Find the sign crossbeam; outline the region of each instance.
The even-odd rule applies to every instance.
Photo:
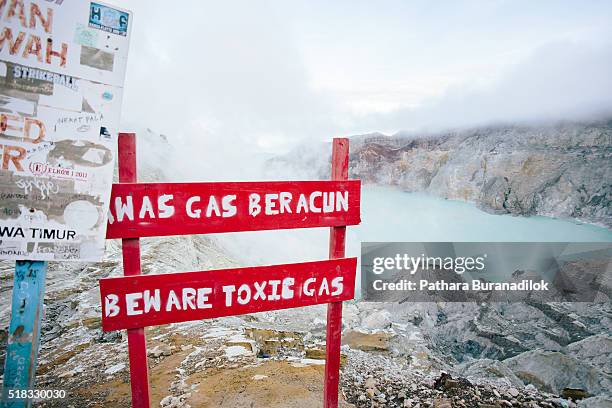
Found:
[[[351,258],[279,265],[154,275],[142,275],[100,279],[100,290],[102,302],[102,329],[108,331],[196,320],[299,307],[353,299],[357,258]]]
[[[137,183],[115,184],[112,190],[107,238],[129,238],[172,235],[217,233],[266,230],[342,226],[359,224],[360,180],[332,181],[231,182],[209,183]]]

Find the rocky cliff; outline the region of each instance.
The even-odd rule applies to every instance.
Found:
[[[612,120],[588,123],[567,123],[545,126],[498,126],[431,134],[401,132],[391,136],[374,134],[352,137],[350,175],[371,183],[395,185],[408,192],[423,191],[445,198],[473,202],[486,211],[519,215],[540,215],[578,220],[612,227]]]

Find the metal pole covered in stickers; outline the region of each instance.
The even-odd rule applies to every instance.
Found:
[[[8,335],[8,340],[5,363],[1,408],[13,408],[30,407],[32,403],[31,398],[33,394],[28,392],[34,388],[34,384],[43,310],[43,302],[47,262],[41,261],[16,261],[12,301],[12,312]]]

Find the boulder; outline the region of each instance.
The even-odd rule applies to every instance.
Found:
[[[383,309],[381,310],[375,311],[362,319],[361,328],[368,330],[380,330],[385,329],[390,327],[392,322],[391,319],[391,315],[389,311]]]
[[[585,361],[581,361],[561,353],[539,350],[532,350],[504,361],[505,365],[510,368],[515,375],[526,383],[531,383],[542,391],[560,394],[564,388],[573,388],[585,390],[592,395],[597,395],[612,388],[612,380],[609,375]]]

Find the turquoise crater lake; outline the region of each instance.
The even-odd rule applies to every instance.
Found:
[[[612,241],[612,230],[602,227],[578,223],[571,220],[559,219],[538,216],[528,217],[489,214],[477,208],[474,204],[444,199],[420,193],[407,193],[391,187],[363,186],[362,191],[362,225],[352,229],[358,241],[489,241],[599,242]]]
[[[360,256],[361,242],[509,242],[612,242],[612,229],[565,220],[543,217],[522,217],[490,214],[479,209],[474,204],[449,200],[420,193],[407,193],[393,187],[362,186],[361,225],[347,227],[347,256]],[[300,262],[328,258],[328,228],[315,228],[215,235],[232,257],[245,265],[267,265],[279,263]]]

